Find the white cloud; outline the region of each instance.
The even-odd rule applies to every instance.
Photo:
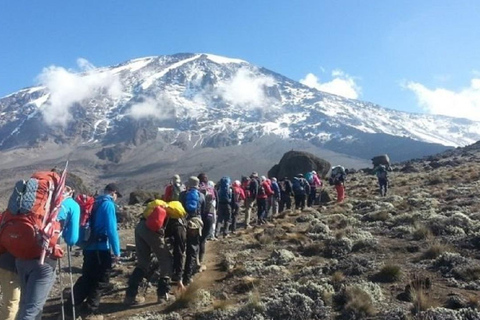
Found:
[[[79,103],[89,98],[93,97],[101,91],[114,98],[118,97],[123,93],[123,88],[118,77],[107,72],[98,72],[93,65],[86,60],[81,58],[76,61],[82,73],[69,70],[62,67],[52,66],[43,69],[42,73],[37,77],[40,84],[46,87],[50,93],[50,97],[42,111],[45,122],[50,125],[58,125],[65,126],[71,119],[70,109],[75,103]]]
[[[361,87],[357,85],[354,78],[340,70],[337,69],[332,71],[331,75],[333,79],[328,82],[321,83],[318,77],[312,73],[307,74],[305,78],[300,80],[300,84],[301,83],[305,85],[325,92],[334,94],[348,98],[353,99],[358,99],[361,93]]]
[[[220,97],[236,106],[244,108],[258,108],[267,106],[270,100],[265,91],[266,88],[272,86],[276,83],[272,77],[264,76],[258,76],[249,70],[241,67],[231,79],[219,83],[216,92]]]
[[[137,120],[143,118],[150,118],[163,119],[168,118],[173,111],[174,113],[173,104],[170,100],[162,96],[157,98],[147,97],[141,102],[135,104],[130,107],[128,114],[130,116]]]
[[[462,89],[457,92],[442,88],[430,89],[419,83],[413,82],[408,82],[403,86],[412,91],[416,96],[419,106],[431,114],[439,114],[448,116],[464,118],[480,121],[480,78],[475,78],[471,80],[470,86]]]

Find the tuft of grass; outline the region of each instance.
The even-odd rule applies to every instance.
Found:
[[[420,260],[429,260],[438,258],[441,255],[446,252],[454,252],[453,248],[449,245],[440,243],[436,242],[438,243],[434,243],[427,248],[422,254],[420,258],[422,259]]]
[[[411,310],[413,315],[415,315],[421,312],[438,306],[438,303],[429,295],[422,289],[411,289],[410,294],[412,298],[413,306]]]
[[[454,275],[462,280],[467,281],[476,281],[480,279],[480,266],[469,266],[464,268],[454,269]]]
[[[420,240],[431,239],[433,236],[431,229],[426,226],[422,224],[415,223],[414,226],[415,228],[412,234],[413,239],[416,240]]]
[[[377,273],[372,277],[372,280],[376,282],[390,283],[398,281],[401,278],[402,274],[401,267],[397,265],[391,264],[387,264]]]
[[[368,216],[368,219],[371,221],[386,221],[390,219],[391,217],[390,213],[387,211],[378,211]]]
[[[361,319],[369,317],[374,315],[376,311],[373,305],[373,301],[368,293],[357,287],[347,287],[344,291],[340,293],[336,297],[336,304],[340,309],[344,319]]]
[[[227,310],[231,308],[235,305],[235,301],[230,299],[225,299],[227,300],[215,300],[213,303],[213,309],[216,310]]]
[[[245,266],[242,262],[237,262],[234,267],[234,268],[228,271],[228,276],[231,277],[239,277],[244,276],[248,273]]]
[[[252,308],[252,309],[257,311],[258,312],[262,312],[264,311],[264,307],[261,301],[261,296],[258,290],[252,290],[254,291],[250,292],[247,304],[247,307]]]
[[[467,302],[468,307],[469,307],[476,310],[480,310],[480,296],[476,295],[469,295],[467,299],[468,299]]]
[[[256,278],[249,276],[244,276],[240,281],[240,282],[235,285],[234,288],[235,291],[240,294],[248,292],[253,290],[260,282],[260,280]]]
[[[331,281],[333,285],[338,284],[344,282],[346,277],[342,271],[335,271],[331,276]]]
[[[303,247],[302,254],[305,256],[310,257],[315,256],[319,256],[323,254],[325,247],[324,243],[322,242],[316,242]]]
[[[198,283],[192,282],[186,289],[176,294],[176,298],[174,302],[168,306],[165,310],[167,312],[171,312],[186,308],[190,306],[196,300],[198,295],[197,295],[199,288],[200,290],[200,286]]]

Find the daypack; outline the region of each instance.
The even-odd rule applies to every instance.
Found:
[[[146,208],[143,213],[143,217],[147,220],[145,222],[148,229],[155,232],[161,232],[167,224],[168,220],[168,215],[166,209],[167,203],[161,200],[156,199],[148,203]]]
[[[7,251],[15,257],[22,259],[32,259],[39,258],[42,254],[42,233],[46,232],[45,228],[45,224],[48,220],[48,216],[55,205],[54,201],[55,193],[61,192],[60,177],[56,172],[35,172],[29,180],[17,182],[8,203],[8,208],[2,216],[2,220],[0,224],[0,252]],[[63,256],[61,250],[56,250],[57,241],[61,233],[61,224],[57,221],[52,221],[52,229],[48,231],[49,236],[46,240],[48,244],[49,251],[57,257]]]
[[[214,202],[216,199],[215,190],[207,184],[203,183],[201,183],[199,187],[200,192],[202,192],[205,196],[205,204],[206,212],[210,213],[214,213],[215,206]]]
[[[167,207],[166,210],[168,215],[170,219],[180,219],[185,217],[186,216],[186,212],[185,209],[180,201],[173,201],[169,202]]]
[[[192,188],[186,192],[185,205],[185,210],[190,214],[196,214],[198,210],[200,203],[200,193],[196,188]]]
[[[344,182],[346,174],[345,168],[342,166],[336,166],[332,168],[331,173],[331,182],[329,178],[329,183],[331,184],[333,183],[334,185],[343,183]]]
[[[167,202],[174,201],[178,201],[181,190],[181,188],[174,185],[174,184],[170,184],[166,187],[165,191],[164,200]]]
[[[257,181],[258,185],[258,189],[257,196],[264,196],[266,193],[266,191],[262,183],[261,183]]]
[[[220,185],[218,193],[219,199],[219,203],[231,203],[232,199],[231,181],[229,177],[223,177],[220,181]]]
[[[79,204],[80,210],[80,220],[79,239],[77,243],[78,246],[83,247],[87,246],[90,242],[92,226],[92,221],[93,223],[92,216],[93,208],[95,203],[95,199],[93,196],[89,196],[85,194],[79,194],[74,200]]]
[[[304,187],[302,184],[302,183],[301,179],[297,178],[295,178],[293,179],[292,188],[295,195],[300,195],[304,193],[305,191]]]

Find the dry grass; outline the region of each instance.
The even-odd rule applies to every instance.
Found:
[[[469,295],[468,298],[467,303],[468,307],[469,307],[473,309],[480,310],[480,296],[476,295]]]
[[[251,291],[260,283],[260,280],[256,278],[250,276],[246,276],[242,278],[241,278],[239,282],[234,287],[234,289],[237,293],[242,294]]]
[[[303,255],[309,257],[315,256],[319,256],[323,254],[325,247],[325,246],[324,242],[314,242],[314,243],[304,246],[302,252]]]
[[[228,299],[224,300],[217,300],[213,301],[213,309],[216,310],[226,310],[231,308],[237,303],[233,300],[231,299]]]
[[[414,223],[414,230],[412,234],[413,239],[416,240],[422,240],[431,239],[433,238],[433,234],[430,228],[429,228],[423,224],[418,223]]]
[[[373,302],[369,294],[357,287],[346,287],[345,290],[335,297],[335,301],[336,305],[340,310],[342,314],[342,319],[361,319],[369,317],[374,315],[376,311],[373,305]]]
[[[453,248],[450,245],[436,242],[436,243],[431,244],[422,254],[420,258],[421,260],[434,259],[438,258],[440,255],[446,252],[455,252]]]
[[[177,293],[176,296],[175,301],[171,304],[164,310],[167,312],[171,312],[189,307],[197,298],[197,294],[199,289],[200,289],[200,284],[193,282],[186,288],[186,289]]]
[[[281,240],[285,241],[292,244],[299,245],[304,245],[311,242],[312,240],[303,234],[301,233],[295,232],[297,233],[287,233],[279,236],[278,239]]]
[[[259,292],[256,289],[251,292],[250,292],[248,301],[247,306],[248,307],[250,307],[259,312],[263,312],[264,311],[264,307],[261,301],[261,296]]]
[[[454,271],[455,276],[463,280],[468,282],[472,281],[476,281],[480,279],[480,266],[469,266],[465,268],[464,268]]]
[[[419,313],[420,312],[425,311],[431,308],[437,307],[438,303],[429,295],[422,289],[411,289],[410,294],[412,298],[413,306],[411,310],[414,315]]]

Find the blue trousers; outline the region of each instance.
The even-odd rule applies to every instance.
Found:
[[[19,311],[16,320],[32,320],[41,319],[43,307],[47,299],[55,280],[55,270],[56,262],[55,260],[47,259],[43,265],[40,264],[38,259],[28,260],[16,259],[16,265],[17,271],[20,281],[21,294]]]

